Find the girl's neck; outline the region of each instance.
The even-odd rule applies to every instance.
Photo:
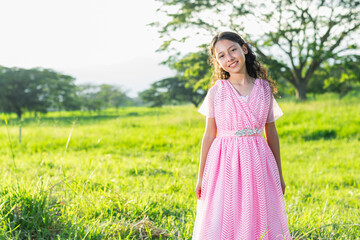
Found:
[[[252,79],[252,77],[250,77],[247,73],[243,74],[245,73],[241,73],[237,74],[231,74],[231,76],[226,80],[230,81],[234,86],[235,84],[238,85],[243,86],[248,84],[246,83],[250,83]]]

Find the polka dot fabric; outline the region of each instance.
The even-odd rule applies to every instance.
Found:
[[[226,80],[217,80],[214,86],[210,88],[203,103],[198,111],[208,117],[214,117],[217,127],[217,135],[209,149],[204,169],[201,194],[201,198],[197,200],[196,218],[194,224],[192,240],[248,240],[261,239],[266,240],[291,239],[288,227],[286,209],[280,181],[279,173],[275,158],[264,137],[260,135],[237,136],[226,134],[231,131],[247,128],[264,130],[265,123],[274,121],[283,114],[272,96],[268,82],[261,79],[256,79],[254,87],[247,100],[241,97],[232,85]]]

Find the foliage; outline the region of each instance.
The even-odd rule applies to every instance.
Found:
[[[94,84],[81,84],[77,86],[77,95],[80,99],[79,104],[82,110],[93,111],[99,111],[102,109],[113,107],[118,108],[121,106],[125,106],[129,105],[134,104],[133,100],[126,95],[125,91],[121,87],[107,84],[96,85]]]
[[[144,91],[139,94],[144,102],[149,104],[152,107],[157,107],[168,104],[179,104],[185,102],[191,102],[197,107],[201,100],[202,100],[203,96],[194,91],[192,87],[186,87],[187,82],[183,80],[180,75],[179,77],[166,78],[156,82],[152,83],[150,88]]]
[[[306,99],[307,87],[311,79],[315,83],[314,72],[319,69],[323,62],[339,57],[353,54],[352,50],[358,48],[357,36],[359,35],[360,23],[360,1],[346,0],[337,1],[325,0],[285,1],[281,0],[261,1],[251,2],[239,0],[235,1],[221,0],[201,1],[157,0],[163,4],[158,10],[163,12],[172,19],[163,24],[159,22],[154,22],[149,25],[158,27],[160,36],[165,40],[158,50],[163,51],[171,49],[172,42],[183,42],[192,36],[201,34],[209,39],[222,29],[230,29],[241,34],[248,42],[252,42],[259,57],[267,65],[272,76],[280,82],[288,82],[295,88],[297,97],[302,100]],[[257,35],[244,33],[245,27],[250,18],[257,21],[259,26],[264,26],[264,33]],[[191,33],[178,39],[172,36],[179,30],[187,29],[191,28]]]
[[[124,90],[119,87],[111,85],[105,84],[98,85],[90,84],[81,84],[77,86],[77,94],[80,98],[81,108],[90,111],[98,111],[105,108],[114,107],[119,108],[120,106],[124,106],[129,103],[130,99],[126,94]]]
[[[201,51],[188,54],[179,60],[171,57],[161,64],[167,64],[169,67],[177,72],[175,77],[168,78],[155,82],[151,85],[150,89],[146,90],[141,93],[142,97],[145,102],[152,102],[151,106],[161,106],[168,103],[172,103],[191,102],[196,108],[205,96],[208,89],[211,76],[211,72],[208,66],[207,60],[208,60],[207,50],[204,45]]]
[[[50,69],[35,68],[31,69],[13,68],[0,67],[0,109],[5,112],[15,112],[20,120],[24,111],[30,111],[46,113],[50,107],[61,109],[72,110],[77,108],[76,104],[77,100],[75,90],[74,78],[70,76],[58,73]]]
[[[344,97],[347,93],[354,89],[360,90],[360,54],[355,56],[348,56],[341,60],[336,62],[332,67],[326,66],[325,71],[327,77],[324,83],[324,88],[330,91],[336,92],[340,94],[340,97]]]
[[[15,67],[11,68],[0,66],[0,111],[9,113],[14,111],[20,120],[24,112],[28,111],[38,113],[45,113],[49,111],[60,110],[76,110],[81,108],[90,111],[98,111],[103,108],[125,106],[135,104],[135,101],[126,95],[125,90],[121,89],[120,87],[106,84],[98,85],[87,84],[75,85],[75,79],[71,76],[56,72],[54,70],[41,68],[25,69]]]
[[[201,89],[206,91],[209,87],[209,84],[212,73],[209,67],[208,57],[208,50],[205,45],[200,46],[200,51],[194,53],[190,53],[186,55],[178,61],[174,61],[170,63],[167,63],[171,69],[177,70],[177,75],[182,79],[184,83],[184,87],[188,88],[192,88],[195,94],[197,90]]]
[[[314,79],[309,82],[308,88],[308,92],[316,93],[333,92],[338,93],[340,98],[344,97],[348,93],[353,90],[359,90],[360,84],[360,55],[348,55],[350,56],[341,57],[334,60],[330,62],[328,61],[324,62],[320,68],[314,73]]]

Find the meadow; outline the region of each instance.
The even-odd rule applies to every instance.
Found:
[[[202,135],[205,127],[205,119],[192,104],[157,108],[131,107],[105,110],[97,113],[75,112],[53,112],[35,117],[31,114],[25,114],[23,121],[18,121],[15,115],[6,115],[7,123],[1,118],[0,133],[0,172],[3,179],[0,184],[0,239],[191,239],[196,207],[196,197],[194,191],[196,185]],[[291,99],[278,99],[284,114],[276,123],[280,141],[282,169],[286,185],[285,198],[290,232],[294,239],[360,239],[360,97],[355,95],[340,100],[334,94],[323,94],[302,104]],[[22,129],[22,138],[19,144],[19,125]]]

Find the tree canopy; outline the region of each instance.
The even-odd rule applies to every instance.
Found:
[[[50,69],[35,68],[29,69],[0,67],[0,109],[5,112],[15,112],[20,120],[24,111],[30,111],[46,113],[50,107],[69,110],[72,109],[76,109],[76,93],[75,89],[74,78],[70,76],[56,72]]]
[[[259,58],[267,65],[270,74],[275,80],[286,81],[295,88],[297,97],[301,100],[306,100],[307,87],[315,72],[334,59],[344,59],[348,56],[359,56],[358,45],[358,40],[360,25],[360,0],[306,0],[302,1],[280,0],[259,1],[253,2],[237,0],[233,1],[207,0],[157,0],[163,4],[158,10],[163,12],[172,19],[165,23],[155,22],[149,24],[159,28],[158,32],[164,40],[158,51],[169,51],[173,42],[185,42],[188,38],[202,34],[210,42],[212,36],[224,29],[228,29],[239,33],[248,42],[252,43]],[[265,29],[261,34],[245,34],[244,29],[249,20],[255,21]],[[190,34],[177,38],[173,37],[177,31],[182,29],[193,29]],[[169,58],[169,63],[173,64],[175,54]]]

